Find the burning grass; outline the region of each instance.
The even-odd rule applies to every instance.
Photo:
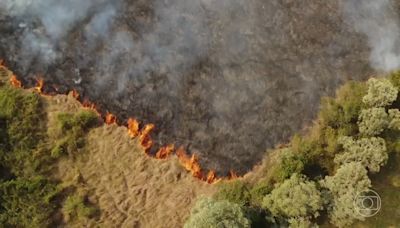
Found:
[[[158,149],[157,153],[153,156],[157,159],[166,159],[175,152],[182,166],[196,178],[197,178],[208,183],[214,183],[222,179],[218,178],[214,170],[204,171],[201,167],[198,158],[195,154],[189,156],[186,151],[182,147],[175,151],[175,145],[169,144]],[[151,138],[151,134],[155,127],[155,124],[146,124],[140,130],[140,124],[135,118],[129,118],[126,125],[130,137],[134,138],[138,137],[140,144],[148,156],[150,150],[154,144],[153,140]],[[67,135],[57,142],[56,146],[51,153],[53,157],[57,157],[66,152],[78,149],[81,143],[78,139],[81,134],[77,134],[72,128],[70,132],[75,132]],[[95,104],[85,99],[81,102],[83,107],[94,112],[97,116],[101,116],[101,113],[98,109]],[[118,124],[117,118],[114,114],[107,112],[103,118],[104,122],[108,125]],[[37,78],[37,85],[32,89],[41,95],[47,95],[43,93],[45,84],[43,79]],[[16,88],[23,88],[22,84],[15,75],[12,75],[9,81],[12,86]],[[70,92],[75,99],[80,100],[81,96],[75,89]],[[231,171],[228,179],[234,179],[238,178],[235,172]],[[68,118],[65,116],[59,118],[63,119]],[[3,65],[2,67],[7,70]]]

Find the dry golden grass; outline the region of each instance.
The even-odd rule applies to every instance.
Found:
[[[172,157],[166,160],[159,160],[146,156],[136,140],[129,139],[126,128],[114,125],[110,126],[104,125],[89,132],[85,149],[79,151],[80,155],[73,157],[63,157],[55,167],[54,178],[59,179],[66,185],[71,185],[77,187],[79,191],[84,191],[88,193],[90,202],[98,206],[100,210],[99,216],[95,219],[77,222],[75,226],[128,227],[181,227],[187,217],[194,202],[199,195],[211,195],[215,190],[215,185],[209,185],[194,178],[181,167],[176,157]],[[82,108],[79,102],[70,96],[59,95],[54,97],[45,97],[50,131],[54,128],[57,114],[61,112],[76,112]]]

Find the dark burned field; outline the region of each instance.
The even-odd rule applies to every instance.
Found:
[[[27,85],[34,85],[39,74],[45,81],[48,92],[55,92],[55,88],[61,93],[75,89],[84,97],[96,103],[102,111],[115,113],[122,123],[129,117],[135,117],[143,123],[154,123],[156,128],[152,135],[157,147],[171,143],[184,146],[189,153],[197,153],[204,169],[214,169],[222,176],[233,170],[240,174],[245,173],[261,160],[266,150],[286,141],[293,133],[305,127],[315,115],[321,96],[333,94],[336,88],[343,82],[350,79],[362,79],[373,72],[368,66],[369,51],[365,39],[344,22],[337,2],[312,0],[303,1],[261,0],[204,0],[198,1],[176,0],[167,1],[155,0],[88,1],[82,2],[75,0],[65,6],[57,1],[41,0],[29,9],[0,6],[0,55]]]

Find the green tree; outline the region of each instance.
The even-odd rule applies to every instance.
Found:
[[[319,226],[317,225],[312,223],[308,218],[298,217],[299,218],[295,217],[297,218],[291,218],[288,220],[289,224],[289,228],[316,228]]]
[[[392,85],[392,83],[387,79],[378,79],[372,78],[367,81],[368,89],[368,94],[363,97],[363,101],[367,106],[372,107],[383,107],[387,106],[391,104],[397,99],[398,89]]]
[[[234,203],[227,201],[217,201],[210,198],[200,198],[196,203],[192,210],[189,219],[185,222],[184,228],[209,228],[213,227],[224,228],[251,228],[251,223],[246,217],[244,212],[240,206]]]
[[[388,114],[389,112],[389,120],[390,118],[389,128],[395,130],[400,130],[400,110],[396,109],[389,109]]]
[[[344,164],[339,168],[334,176],[328,176],[323,180],[321,181],[321,185],[328,190],[326,197],[329,202],[328,211],[331,222],[337,226],[342,227],[349,227],[356,219],[363,220],[366,218],[359,214],[354,206],[354,201],[357,195],[361,192],[369,190],[371,186],[371,182],[367,175],[367,171],[361,163],[353,162]]]
[[[270,194],[265,196],[263,200],[263,208],[267,209],[275,216],[293,217],[297,217],[314,216],[315,217],[319,215],[318,210],[321,210],[323,206],[323,202],[320,191],[317,188],[315,182],[309,181],[303,176],[298,174],[294,174],[290,179],[288,179],[281,184],[276,186],[276,187]]]
[[[387,128],[389,124],[389,117],[384,108],[368,108],[370,109],[365,109],[361,111],[358,124],[360,133],[367,136],[374,136],[378,135],[383,132],[383,130]]]
[[[355,140],[351,137],[343,137],[338,140],[342,144],[345,151],[342,153],[336,155],[334,161],[338,164],[343,164],[353,162],[360,162],[363,166],[368,168],[369,171],[374,172],[380,172],[380,167],[387,163],[388,155],[385,140],[381,138],[376,137],[366,138],[362,138],[358,140]]]

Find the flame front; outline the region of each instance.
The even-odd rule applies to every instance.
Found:
[[[176,154],[182,166],[188,171],[190,171],[193,176],[200,179],[204,179],[203,178],[201,171],[201,168],[197,158],[194,153],[190,158],[187,154],[183,147],[180,147],[176,152]]]
[[[156,158],[159,159],[165,159],[169,157],[174,151],[175,147],[174,144],[169,144],[171,145],[168,145],[164,147],[160,148],[156,154]]]
[[[43,91],[44,84],[44,80],[40,78],[35,80],[37,81],[37,85],[33,88],[39,93],[42,93]]]
[[[18,88],[22,88],[22,84],[21,81],[19,81],[15,75],[12,75],[9,81],[10,81],[10,83],[13,87]]]
[[[116,124],[117,122],[117,120],[116,116],[112,114],[107,112],[106,116],[105,117],[105,123],[109,125]]]
[[[215,171],[211,169],[205,176],[203,173],[197,157],[194,153],[190,157],[182,146],[175,151],[175,153],[181,165],[195,177],[210,184],[220,181],[223,178],[218,178]],[[129,118],[127,122],[128,135],[132,138],[139,137],[140,144],[148,155],[149,150],[153,145],[153,141],[150,136],[151,131],[155,128],[154,124],[147,124],[140,130],[138,121],[133,118]],[[174,153],[175,148],[175,144],[170,144],[160,148],[155,155],[155,158],[160,159],[165,159]],[[22,88],[22,84],[12,72],[5,66],[0,58],[0,68],[3,68],[9,72],[11,76],[9,80],[11,85],[17,88]],[[101,115],[95,104],[86,99],[81,103],[84,108],[94,110],[100,117]],[[116,124],[117,120],[116,116],[108,112],[104,117],[106,125]],[[37,79],[37,84],[33,89],[43,95],[43,89],[44,83],[43,79]],[[79,101],[80,95],[75,89],[69,92],[73,97]],[[235,172],[231,170],[230,175],[227,179],[232,180],[238,178],[238,176]]]
[[[139,123],[136,119],[132,118],[129,118],[128,121],[128,133],[131,138],[134,138],[138,136],[139,134]]]
[[[139,139],[140,143],[144,149],[147,154],[148,152],[148,150],[152,147],[153,143],[153,142],[150,136],[151,131],[155,128],[154,124],[147,124],[141,131],[139,135]]]

